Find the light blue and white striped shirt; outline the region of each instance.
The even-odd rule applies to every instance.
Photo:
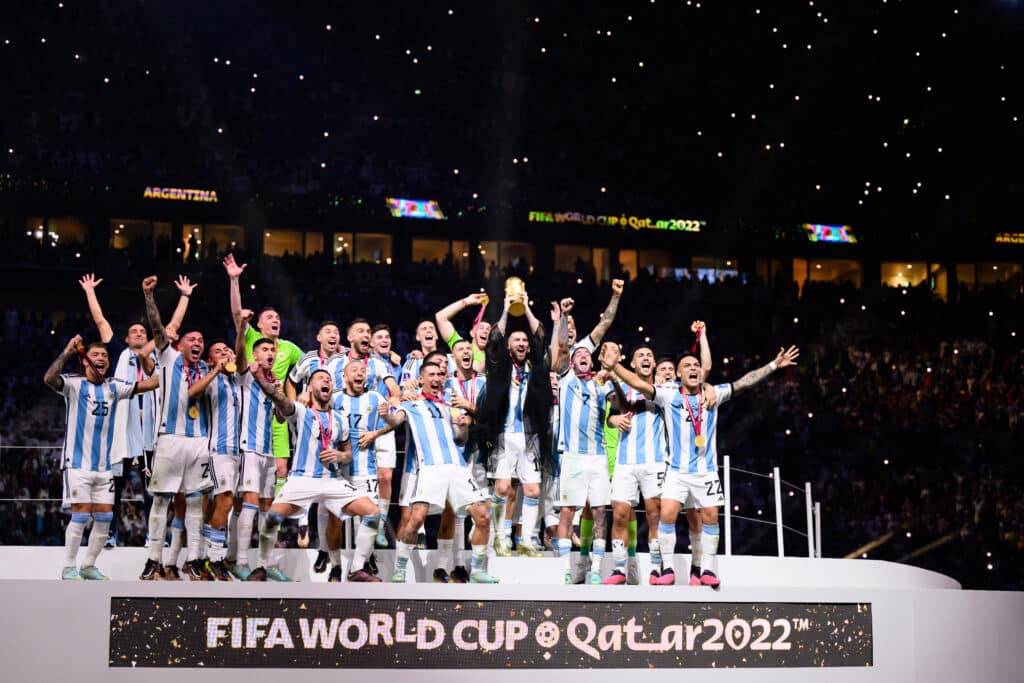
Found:
[[[189,386],[197,381],[209,371],[205,362],[201,361],[196,365],[187,367],[181,354],[169,343],[158,355],[160,370],[161,413],[159,433],[204,438],[208,436],[208,416],[200,396],[190,403],[188,396]],[[189,408],[193,405],[198,408],[198,416],[194,418],[189,415]]]
[[[673,470],[693,474],[713,473],[717,471],[717,422],[718,408],[732,397],[732,384],[715,385],[717,404],[709,410],[700,409],[701,421],[701,434],[705,436],[706,443],[704,447],[700,448],[694,444],[695,430],[689,414],[697,415],[700,401],[699,395],[687,395],[677,389],[657,388],[655,394],[655,403],[663,409],[666,426],[669,467]],[[690,411],[685,406],[684,400],[690,404]]]
[[[131,398],[134,386],[119,379],[108,379],[99,384],[94,384],[81,375],[62,375],[63,387],[58,393],[65,397],[67,425],[62,457],[62,467],[66,468],[102,472],[110,471],[110,455],[114,434],[114,427],[117,409],[123,408]]]
[[[570,371],[559,379],[560,437],[560,451],[567,453],[589,455],[606,455],[603,424],[607,399],[613,388],[610,382],[601,387],[594,378],[580,379],[574,372]]]
[[[210,408],[210,435],[209,442],[211,454],[235,456],[239,454],[240,394],[237,375],[218,373],[217,377],[208,385],[206,392]]]
[[[370,356],[362,359],[352,359],[349,354],[335,356],[326,367],[332,374],[335,388],[344,387],[344,381],[343,372],[346,365],[353,360],[361,360],[366,366],[365,389],[370,390],[376,390],[378,386],[383,386],[385,395],[387,394],[387,389],[384,383],[387,377],[393,377],[386,364],[378,358]]]
[[[621,432],[617,449],[617,464],[641,465],[662,464],[666,461],[666,448],[665,424],[661,410],[652,400],[648,400],[639,392],[630,387],[623,385],[623,390],[630,405],[620,407],[620,412],[632,411],[631,428],[628,432]]]
[[[241,413],[240,446],[242,450],[257,453],[269,457],[274,455],[272,437],[273,403],[258,384],[250,371],[246,371],[240,374],[239,381],[241,389]]]
[[[467,465],[461,448],[456,444],[455,440],[450,406],[423,398],[412,401],[403,401],[398,409],[406,413],[407,435],[406,444],[407,450],[406,459],[415,458],[419,467],[448,464]]]
[[[321,424],[326,432],[323,438],[327,443],[327,447],[337,449],[350,439],[345,417],[336,410],[320,411],[295,402],[293,415],[288,416],[288,422],[291,426],[295,435],[293,460],[290,476],[317,478],[340,478],[338,465],[326,465],[320,461],[319,456],[324,447],[321,435]]]
[[[342,473],[348,477],[377,476],[377,468],[374,443],[364,450],[359,445],[359,439],[362,434],[380,429],[386,425],[378,412],[378,408],[385,400],[381,394],[375,391],[368,391],[358,396],[350,395],[343,391],[333,394],[332,407],[343,415],[347,423],[349,438],[352,450],[352,461],[346,466],[342,466]]]
[[[125,427],[124,435],[115,435],[115,451],[123,450],[124,452],[114,454],[114,459],[134,458],[155,449],[157,414],[157,392],[146,392],[134,397],[131,407],[126,405],[123,412],[118,412],[119,424],[123,416]],[[124,349],[119,357],[112,376],[130,384],[137,383],[151,376],[142,372],[137,354],[132,349]],[[155,351],[150,355],[155,364],[158,360]]]

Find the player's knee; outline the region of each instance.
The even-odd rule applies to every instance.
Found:
[[[389,469],[379,469],[378,472],[378,481],[380,486],[390,485],[392,482],[392,471]]]

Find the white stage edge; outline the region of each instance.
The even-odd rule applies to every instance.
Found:
[[[746,668],[712,669],[679,668],[579,669],[419,669],[400,672],[414,681],[493,680],[521,683],[524,676],[592,683],[630,679],[677,681],[844,681],[898,682],[907,681],[1022,681],[1019,661],[1020,633],[1024,632],[1024,594],[959,590],[958,584],[945,576],[903,565],[875,561],[756,557],[722,557],[719,563],[724,584],[720,591],[691,587],[560,586],[556,559],[491,559],[492,570],[504,579],[500,585],[362,584],[312,585],[323,576],[304,574],[310,580],[291,583],[140,582],[135,579],[145,557],[140,549],[119,549],[103,553],[98,566],[119,579],[107,582],[58,582],[61,549],[4,547],[0,549],[0,596],[9,613],[0,647],[5,664],[5,681],[107,681],[236,680],[278,682],[299,677],[304,681],[376,680],[385,669],[345,669],[267,668],[254,652],[251,667],[240,670],[109,667],[112,598],[156,598],[207,604],[222,598],[256,600],[272,605],[286,599],[351,601],[349,605],[372,605],[376,602],[485,604],[490,601],[513,601],[525,608],[549,605],[554,611],[583,603],[599,609],[618,604],[657,602],[662,611],[701,609],[713,613],[718,604],[757,607],[766,603],[778,605],[871,605],[871,666],[822,668]],[[316,556],[312,551],[285,551],[283,564],[293,569]],[[676,566],[685,567],[686,556],[680,555]],[[417,571],[422,581],[427,568]],[[174,639],[173,631],[160,637]]]

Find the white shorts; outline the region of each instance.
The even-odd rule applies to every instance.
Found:
[[[395,469],[396,464],[396,440],[395,433],[392,431],[377,438],[374,442],[374,452],[377,468]]]
[[[639,502],[640,492],[645,500],[661,498],[662,488],[666,475],[666,463],[652,463],[650,464],[616,464],[612,477],[611,488],[611,501],[626,502],[635,507]]]
[[[366,476],[344,477],[356,489],[373,500],[378,500],[379,493],[378,489],[379,483],[377,476]]]
[[[607,506],[610,502],[610,483],[607,457],[603,455],[587,455],[563,453],[561,457],[561,470],[559,480],[559,493],[558,502],[560,506],[583,507],[588,501],[591,506]]]
[[[306,512],[313,503],[319,503],[331,514],[340,519],[343,515],[343,509],[357,499],[367,497],[365,492],[359,491],[346,480],[338,478],[318,478],[298,476],[289,476],[272,503],[287,503],[300,507]]]
[[[542,483],[541,505],[545,528],[559,525],[559,510],[560,504],[558,500],[558,496],[559,478],[551,476],[545,476]]]
[[[692,474],[669,470],[664,483],[662,495],[663,499],[669,499],[679,501],[684,509],[693,507],[706,508],[721,506],[725,503],[723,488],[717,472],[698,474]]]
[[[82,469],[69,469],[64,470],[63,506],[86,503],[110,505],[114,504],[115,499],[113,473],[109,470],[103,471],[93,471]]]
[[[425,503],[429,505],[429,514],[437,514],[443,511],[446,501],[450,502],[454,512],[459,513],[473,503],[486,501],[487,495],[476,484],[468,468],[460,465],[449,464],[425,466],[420,469],[415,486],[409,497],[410,504]]]
[[[517,479],[522,483],[540,483],[541,477],[539,458],[539,442],[536,434],[506,432],[498,435],[497,443],[491,454],[490,468],[493,473],[493,479],[499,480],[506,479]]]
[[[218,454],[210,454],[211,475],[214,485],[214,495],[226,492],[234,493],[237,488],[240,463],[240,458],[237,456]]]
[[[400,490],[399,503],[400,507],[408,507],[411,503],[411,497],[416,490],[419,473],[417,469],[412,471],[404,471],[402,475]]]
[[[265,455],[251,451],[242,451],[241,460],[241,467],[238,479],[238,491],[243,492],[252,492],[257,493],[260,499],[273,499],[276,485],[276,461],[273,455]]]
[[[480,490],[489,495],[489,486],[485,463],[482,462],[478,451],[471,456],[469,468],[475,483]]]
[[[214,488],[210,473],[209,447],[206,437],[190,437],[171,434],[161,434],[158,438],[153,463],[153,470],[148,489],[152,493],[174,494],[180,491],[186,494],[204,492]]]

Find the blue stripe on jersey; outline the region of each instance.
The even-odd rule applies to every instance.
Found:
[[[227,429],[225,429],[228,418],[228,392],[225,385],[227,381],[222,377],[217,377],[216,402],[217,409],[216,418],[216,422],[221,428],[218,432],[215,452],[219,454],[223,454],[227,453]]]
[[[308,414],[300,423],[298,434],[295,445],[295,456],[294,467],[292,474],[298,476],[305,476],[306,457],[301,457],[300,447],[306,444],[310,436],[311,425]]]
[[[90,382],[90,387],[97,407],[104,406],[102,410],[97,409],[96,419],[94,424],[90,447],[90,469],[93,471],[98,471],[100,462],[101,452],[103,445],[103,429],[105,420],[111,406],[105,406],[105,400],[103,389],[102,385],[92,385]]]
[[[422,415],[417,411],[407,411],[409,420],[412,426],[414,440],[417,434],[428,435],[426,421]],[[431,466],[435,464],[434,459],[434,454],[431,448],[423,448],[419,457],[425,466]]]
[[[89,397],[87,391],[80,390],[78,395],[77,418],[72,453],[72,467],[78,469],[82,467],[82,462],[84,454],[85,426],[88,409]]]
[[[693,443],[693,439],[690,439],[689,458],[688,467],[690,472],[696,472],[699,460],[699,448]],[[688,395],[684,398],[689,404],[692,411],[696,416],[700,402],[700,398],[697,394],[692,396]],[[704,418],[702,427],[707,426],[709,416],[706,412],[702,417]],[[693,429],[693,423],[684,423],[691,429]],[[702,429],[702,434],[706,435],[706,431]]]
[[[168,433],[175,433],[175,429],[178,421],[178,401],[175,393],[180,390],[180,386],[183,378],[183,358],[179,355],[175,360],[171,372],[171,378],[169,384],[167,398],[167,410],[166,421]],[[191,435],[187,430],[186,435]]]

